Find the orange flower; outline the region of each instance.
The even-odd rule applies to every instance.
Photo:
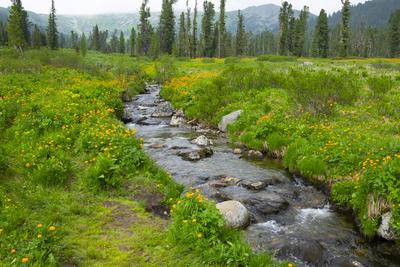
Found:
[[[22,258],[21,261],[23,263],[28,263],[29,259],[30,258],[24,257],[26,258]]]

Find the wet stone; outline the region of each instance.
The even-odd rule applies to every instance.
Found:
[[[211,186],[217,188],[227,187],[230,186],[237,185],[241,180],[237,178],[233,177],[223,177],[217,180],[213,180],[207,183]]]

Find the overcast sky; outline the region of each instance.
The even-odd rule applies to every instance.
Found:
[[[55,0],[56,8],[58,14],[96,14],[107,13],[130,12],[137,11],[140,7],[142,0]],[[300,9],[305,5],[309,6],[312,13],[317,14],[323,8],[329,13],[339,10],[341,6],[341,0],[292,0],[290,1],[296,9]],[[280,0],[226,0],[226,4],[227,10],[232,10],[243,9],[250,6],[272,3],[279,5],[284,1]],[[25,9],[39,13],[47,13],[49,12],[51,0],[21,0]],[[152,11],[160,11],[162,0],[149,0],[150,7]],[[182,10],[185,6],[186,0],[179,0],[175,7]],[[0,0],[0,7],[8,7],[12,1],[9,0]],[[351,3],[354,4],[367,1],[365,0],[351,0]],[[219,0],[210,0],[215,3],[217,8],[219,7]],[[195,0],[189,0],[193,5]],[[203,0],[198,0],[200,4]]]

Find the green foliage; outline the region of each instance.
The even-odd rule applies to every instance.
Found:
[[[308,177],[323,177],[326,173],[327,167],[325,162],[317,156],[308,156],[301,158],[298,162],[298,167],[300,172],[304,175]]]
[[[227,57],[226,59],[225,57],[224,63],[227,64],[236,64],[241,62],[241,59],[238,57]]]
[[[332,187],[331,196],[334,202],[339,205],[343,207],[347,207],[351,206],[352,196],[356,189],[356,184],[352,181],[342,181],[344,182],[339,182],[334,184]]]
[[[384,75],[382,76],[372,76],[367,79],[368,85],[373,94],[374,97],[382,97],[388,92],[395,86],[395,81],[391,78],[393,77]]]
[[[173,77],[177,75],[177,68],[176,63],[174,58],[169,56],[163,56],[156,65],[156,78],[157,82],[162,84],[163,83],[169,80]]]
[[[296,61],[298,60],[294,57],[289,56],[275,55],[261,55],[257,57],[257,61],[277,62],[289,62]]]

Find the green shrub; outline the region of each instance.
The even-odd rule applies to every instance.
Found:
[[[300,172],[304,175],[311,178],[316,177],[324,176],[326,173],[327,168],[326,164],[323,160],[316,156],[306,156],[298,161],[298,167]]]
[[[356,189],[356,184],[352,181],[342,181],[344,182],[339,182],[335,183],[332,187],[331,195],[334,202],[335,203],[343,207],[351,207],[352,196]]]
[[[290,62],[297,61],[297,58],[289,56],[271,55],[261,55],[257,57],[257,61],[261,61],[276,62]]]
[[[297,170],[298,168],[298,161],[300,157],[307,154],[307,153],[310,149],[310,145],[308,141],[306,139],[302,138],[298,138],[293,142],[289,145],[286,153],[283,159],[283,162],[285,166],[286,167],[292,172]]]
[[[215,63],[215,59],[213,58],[202,58],[201,62],[207,64]]]
[[[176,76],[178,70],[177,69],[176,63],[174,58],[169,56],[162,56],[158,63],[156,65],[156,81],[161,84],[171,79],[171,78]]]
[[[373,94],[374,97],[382,97],[395,86],[395,81],[389,76],[383,75],[381,76],[374,76],[370,77],[367,79],[368,85]]]
[[[224,63],[227,64],[236,64],[241,62],[241,59],[238,57],[227,57],[226,59],[225,57]]]
[[[51,186],[63,185],[72,176],[71,163],[69,159],[63,151],[58,151],[52,155],[48,158],[38,159],[38,161],[34,167],[32,174],[33,180],[37,183],[44,185]],[[26,167],[28,167],[30,163],[25,163]]]
[[[104,189],[111,188],[115,187],[119,185],[121,181],[120,177],[118,173],[119,170],[119,166],[115,164],[115,160],[100,154],[95,160],[95,162],[92,166],[87,169],[85,176],[86,181],[89,186],[95,189]]]
[[[287,146],[289,141],[287,137],[286,137],[281,133],[272,133],[266,138],[268,146],[268,148],[271,152],[275,151],[279,151],[283,148]]]

